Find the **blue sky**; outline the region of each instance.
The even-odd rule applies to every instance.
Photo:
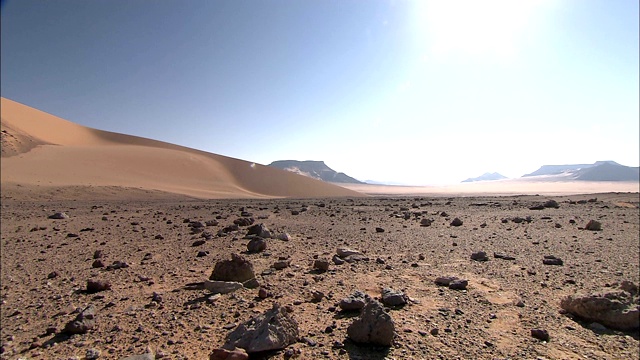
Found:
[[[627,0],[341,1],[233,1],[61,0],[51,1],[11,0],[1,3],[1,95],[86,126],[152,138],[263,164],[282,159],[323,160],[331,167],[362,180],[370,179],[420,185],[454,183],[483,173],[496,171],[513,178],[533,171],[543,164],[584,163],[610,159],[629,166],[639,166],[639,49],[638,0]]]

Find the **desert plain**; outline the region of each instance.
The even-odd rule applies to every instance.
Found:
[[[253,359],[638,359],[639,333],[636,329],[617,329],[563,311],[560,305],[564,297],[616,289],[623,283],[639,284],[640,223],[637,184],[582,185],[552,184],[532,188],[499,186],[492,189],[458,187],[446,189],[346,188],[246,162],[160,142],[85,128],[2,98],[2,156],[0,308],[0,357],[4,359],[126,359],[208,359],[239,326],[279,305],[297,325],[296,339],[281,348],[249,355]],[[379,302],[384,289],[391,289],[404,303],[383,306],[395,326],[390,345],[355,342],[348,330],[361,313],[342,309],[343,300],[358,291]],[[208,285],[215,266],[236,254],[252,265],[255,281],[218,295]],[[95,311],[86,330],[74,334],[68,326],[89,306]],[[442,286],[442,277],[463,280],[463,287]],[[268,236],[257,236],[248,229],[261,223]],[[352,250],[357,257],[339,256],[339,251]],[[599,229],[586,226],[592,220],[601,224]]]

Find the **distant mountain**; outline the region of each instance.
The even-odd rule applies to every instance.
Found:
[[[404,183],[389,181],[383,181],[369,180],[365,180],[364,183],[372,185],[383,185],[402,186],[410,186]]]
[[[549,165],[545,165],[534,172],[529,174],[523,175],[523,177],[529,177],[545,175],[560,178],[567,180],[592,181],[640,181],[640,168],[621,165],[613,161],[598,161],[592,164]]]
[[[499,180],[508,178],[496,172],[492,173],[485,173],[482,175],[474,178],[470,178],[463,181],[461,182],[471,182],[484,181]]]
[[[322,161],[307,161],[287,160],[273,161],[269,166],[292,172],[309,177],[329,182],[340,183],[349,183],[362,184],[364,183],[343,173],[337,172],[330,168]]]

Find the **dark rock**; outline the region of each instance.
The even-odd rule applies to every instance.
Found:
[[[96,250],[93,255],[93,259],[99,259],[103,258],[104,254],[103,250]]]
[[[453,290],[466,290],[466,288],[468,285],[468,280],[458,279],[454,280],[449,283],[449,288]]]
[[[111,271],[112,270],[116,270],[126,268],[130,267],[129,266],[129,264],[125,262],[121,261],[114,261],[112,264],[107,266],[106,269],[107,270]]]
[[[549,256],[544,256],[543,263],[545,265],[563,265],[563,261],[559,258],[556,257],[552,255],[547,255]]]
[[[408,296],[403,293],[399,291],[395,291],[389,288],[384,288],[381,295],[382,303],[387,306],[398,306],[405,305],[408,300]]]
[[[425,218],[423,218],[422,220],[421,218],[420,226],[425,227],[431,226],[433,220]]]
[[[313,269],[322,272],[324,272],[328,271],[330,265],[328,260],[324,259],[315,259],[313,265]]]
[[[345,261],[337,255],[334,255],[332,259],[333,263],[337,265],[341,265],[345,263]]]
[[[546,208],[559,208],[559,204],[554,200],[548,200],[542,205]]]
[[[450,283],[455,280],[459,280],[458,279],[457,277],[449,276],[445,276],[441,277],[437,277],[435,280],[435,284],[442,286],[449,286]]]
[[[375,228],[377,229],[375,229],[377,233],[383,233],[385,230],[383,228],[377,227]]]
[[[531,336],[542,341],[544,341],[548,342],[550,338],[548,333],[547,330],[539,329],[531,329]]]
[[[451,221],[450,225],[456,227],[463,225],[462,219],[461,221],[458,217],[454,218],[452,222]]]
[[[249,353],[254,353],[258,352],[282,349],[298,341],[299,332],[297,323],[284,308],[275,302],[272,309],[240,325],[228,335],[223,348],[230,350],[236,348],[243,348]]]
[[[267,244],[266,240],[260,237],[256,237],[251,239],[247,245],[247,249],[249,253],[258,253],[263,251],[267,248]]]
[[[90,305],[77,315],[75,319],[69,322],[65,325],[64,332],[71,334],[81,334],[85,333],[90,330],[95,326],[95,316],[96,310],[94,305]]]
[[[105,280],[98,280],[88,279],[86,287],[86,291],[89,293],[94,293],[111,289],[111,284],[109,281]]]
[[[595,231],[600,231],[602,230],[602,226],[601,223],[595,220],[590,220],[586,225],[584,229],[586,230]]]
[[[201,251],[203,250],[199,251],[198,252],[196,256],[197,257],[205,257],[209,254],[208,251]]]
[[[472,260],[479,261],[488,261],[489,259],[484,251],[480,251],[472,253],[471,258]]]
[[[101,261],[103,260],[97,259],[92,263],[92,267],[95,268],[100,268],[105,266],[105,264]]]
[[[239,218],[235,220],[234,219],[234,224],[240,226],[249,226],[253,224],[254,223],[254,219],[253,218],[249,218],[243,217],[244,218]]]
[[[232,260],[223,260],[216,263],[209,279],[211,280],[244,282],[251,279],[256,278],[253,269],[253,265],[246,259],[242,256],[237,254],[231,254]]]
[[[373,344],[385,346],[392,346],[395,333],[395,324],[392,318],[378,301],[370,299],[364,307],[361,314],[347,329],[347,334],[350,339],[358,343]]]
[[[367,295],[360,290],[356,290],[350,295],[346,298],[342,299],[339,303],[339,306],[342,310],[347,311],[361,310],[365,306]]]
[[[204,240],[197,240],[193,242],[191,246],[194,247],[202,245],[206,243],[206,241]]]
[[[252,225],[252,226],[248,228],[247,236],[249,236],[254,235],[263,238],[271,238],[272,236],[271,232],[270,231],[264,224],[260,223],[261,224]]]

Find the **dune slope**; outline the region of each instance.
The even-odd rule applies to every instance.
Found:
[[[1,184],[14,184],[50,186],[115,186],[163,191],[202,198],[314,197],[362,196],[362,194],[338,186],[262,165],[150,139],[98,130],[85,127],[2,97],[1,102],[2,143]]]

